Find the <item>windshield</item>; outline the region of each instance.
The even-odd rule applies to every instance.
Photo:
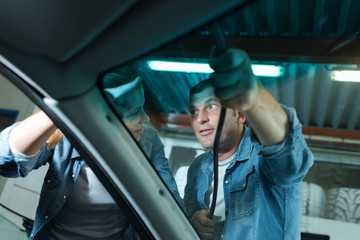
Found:
[[[358,240],[360,232],[360,114],[359,1],[240,0],[227,2],[217,1],[163,1],[157,3],[144,1],[88,2],[85,10],[82,4],[49,2],[40,6],[19,7],[13,4],[3,3],[0,48],[0,236],[7,239],[72,239],[80,234],[85,239],[198,239],[303,239]]]
[[[142,141],[149,129],[153,129],[159,137],[178,191],[172,191],[175,195],[185,199],[185,205],[192,186],[188,181],[197,181],[200,173],[195,171],[191,166],[199,163],[199,157],[212,153],[213,142],[207,146],[201,139],[202,134],[193,121],[201,111],[201,106],[192,103],[190,92],[192,87],[213,76],[214,71],[208,64],[219,53],[214,53],[214,46],[219,47],[221,43],[227,49],[243,49],[251,60],[251,69],[259,84],[266,89],[280,105],[295,109],[299,121],[302,126],[301,132],[306,145],[301,147],[309,149],[314,158],[314,163],[304,175],[299,175],[302,193],[302,203],[297,205],[297,211],[302,211],[301,230],[303,238],[320,237],[335,239],[355,239],[360,230],[357,209],[359,205],[357,197],[360,192],[359,177],[359,146],[360,142],[359,93],[357,55],[350,50],[357,44],[358,28],[355,23],[360,20],[353,10],[358,4],[354,2],[326,1],[321,3],[308,1],[299,3],[270,1],[252,1],[212,23],[193,32],[126,65],[116,67],[104,74],[102,83],[104,92],[130,132],[148,157],[150,162],[154,163]],[[221,176],[219,182],[224,188],[219,190],[226,207],[218,207],[224,211],[223,218],[228,218],[226,210],[233,202],[226,202],[226,178],[230,176],[231,166],[223,169],[219,166]],[[210,208],[213,184],[209,183],[201,194],[205,194],[204,199],[193,199],[205,203],[203,209]],[[123,81],[108,87],[109,75],[116,76]],[[215,100],[210,100],[209,108],[221,107],[221,101],[215,96]],[[242,124],[248,129],[252,129],[252,124],[246,119]],[[219,42],[219,27],[222,36],[223,42]],[[269,181],[277,180],[265,174]],[[230,197],[234,199],[234,194],[230,188]],[[194,212],[190,209],[190,218]],[[209,178],[214,179],[210,173]]]

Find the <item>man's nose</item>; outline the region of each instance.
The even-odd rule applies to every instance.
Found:
[[[197,118],[198,123],[203,124],[207,122],[208,122],[208,113],[205,111],[199,111]]]

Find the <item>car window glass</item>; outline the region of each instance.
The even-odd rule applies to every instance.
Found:
[[[1,176],[0,177],[0,235],[5,238],[15,240],[28,239],[25,226],[31,227],[34,219],[41,186],[42,179],[46,172],[47,167],[44,168],[29,176],[29,181],[22,179],[11,179]],[[1,131],[14,123],[23,119],[32,114],[35,110],[35,105],[18,89],[3,76],[0,73],[0,82],[1,86],[0,93],[0,101],[1,105],[0,116],[1,121],[0,130]]]
[[[301,225],[302,239],[358,239],[360,228],[359,196],[360,192],[360,105],[359,60],[358,53],[360,16],[358,12],[360,1],[337,1],[333,0],[311,1],[250,0],[213,22],[195,30],[130,62],[114,66],[99,73],[101,90],[109,105],[123,123],[147,159],[157,172],[182,209],[188,176],[195,176],[187,171],[196,157],[210,152],[199,143],[190,124],[189,91],[192,86],[211,77],[213,71],[208,65],[210,57],[217,56],[219,47],[244,49],[251,59],[252,70],[258,80],[278,102],[296,110],[306,142],[314,156],[314,163],[302,182],[302,220]],[[11,179],[0,177],[0,236],[6,239],[27,239],[27,232],[31,228],[43,181],[48,165],[36,170],[26,178]],[[0,75],[0,130],[39,111],[30,100],[23,96]],[[241,180],[239,184],[231,188],[236,195],[248,186]],[[219,34],[224,38],[225,42],[219,43]],[[205,197],[210,200],[211,188]],[[210,207],[208,201],[202,208]],[[213,107],[214,102],[210,103],[208,109]]]
[[[19,240],[29,239],[34,228],[36,214],[44,214],[43,219],[47,222],[51,217],[53,227],[60,222],[60,227],[52,233],[52,237],[56,236],[62,238],[75,229],[77,233],[81,231],[76,224],[84,225],[84,221],[90,232],[95,231],[92,236],[105,237],[108,233],[115,238],[113,234],[122,226],[136,234],[132,228],[123,213],[124,208],[120,208],[92,170],[69,141],[67,137],[58,129],[47,139],[47,144],[42,146],[42,155],[36,154],[32,157],[26,156],[18,156],[19,152],[10,147],[9,132],[18,124],[27,119],[39,114],[40,109],[26,96],[2,75],[0,75],[0,81],[1,85],[0,94],[1,149],[2,159],[18,160],[27,157],[27,161],[35,158],[37,162],[44,161],[47,156],[51,158],[40,167],[29,172],[23,178],[18,174],[18,170],[9,167],[5,167],[6,163],[2,162],[0,181],[0,239]],[[115,224],[111,231],[107,229],[105,234],[99,229],[103,228],[98,223],[91,225],[88,214],[96,215],[106,225]],[[59,198],[67,201],[60,209],[52,203],[55,194]],[[70,186],[71,192],[60,190],[62,182]],[[59,163],[66,168],[76,170],[69,173],[63,172],[64,168],[59,167]],[[72,217],[78,220],[72,226],[68,225]],[[49,211],[57,211],[56,216],[50,216]],[[72,180],[67,181],[63,179],[76,179],[75,184],[71,184]],[[37,128],[32,121],[31,128]],[[68,157],[70,161],[65,162]]]
[[[253,1],[217,20],[225,37],[227,48],[241,48],[247,51],[252,61],[252,69],[257,78],[279,103],[296,109],[300,121],[303,126],[303,132],[307,144],[314,155],[315,163],[304,178],[302,208],[302,229],[303,237],[314,237],[318,235],[330,236],[330,239],[343,239],[336,236],[345,236],[349,239],[355,239],[360,229],[360,220],[357,210],[359,204],[357,200],[360,192],[359,178],[360,174],[359,146],[360,142],[359,100],[360,84],[356,81],[359,68],[356,62],[357,56],[350,51],[357,43],[358,29],[354,22],[358,22],[359,18],[353,9],[359,5],[354,2],[327,1],[320,3],[305,1],[293,7],[294,2],[286,1],[281,4],[277,1]],[[131,113],[147,116],[145,125],[151,126],[160,137],[169,166],[178,187],[180,196],[184,196],[188,169],[195,157],[207,151],[197,141],[190,124],[189,97],[189,89],[197,83],[210,77],[213,70],[207,65],[216,42],[214,28],[212,23],[149,53],[145,56],[122,66],[118,66],[108,72],[125,67],[130,67],[136,70],[136,77],[131,77],[133,82],[138,76],[145,97],[142,108],[135,108],[124,112],[114,107],[126,124],[126,119]],[[135,127],[128,125],[135,139],[144,132],[145,127]],[[109,91],[105,90],[105,95],[112,99],[117,97],[109,96]],[[351,229],[354,233],[347,232],[344,228]],[[132,108],[133,101],[128,106]],[[341,225],[345,228],[335,227]]]
[[[153,125],[151,112],[148,108],[149,106],[146,101],[145,88],[142,75],[134,65],[128,65],[115,68],[105,73],[102,79],[102,90],[110,105],[115,112],[121,119],[132,137],[142,150],[144,154],[157,172],[175,198],[182,209],[186,212],[182,198],[184,193],[180,194],[178,185],[174,177],[174,166],[170,166],[167,154],[169,149],[164,148],[164,144],[161,139],[157,128]],[[188,161],[191,161],[194,156],[192,148],[188,157]],[[180,189],[183,192],[184,185]],[[187,177],[181,176],[182,178]]]

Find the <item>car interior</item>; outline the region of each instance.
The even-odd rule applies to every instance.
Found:
[[[145,96],[145,110],[150,119],[149,125],[158,131],[166,156],[182,197],[184,193],[187,171],[194,158],[205,151],[197,141],[190,124],[189,89],[197,83],[210,77],[213,71],[208,64],[213,48],[223,39],[226,47],[246,50],[252,62],[252,70],[257,78],[279,103],[295,108],[302,124],[305,139],[315,158],[314,164],[304,179],[303,186],[301,239],[356,240],[360,233],[360,50],[359,42],[360,18],[358,13],[360,2],[331,0],[313,1],[284,0],[190,1],[83,1],[39,1],[39,5],[28,1],[4,1],[0,3],[0,77],[1,82],[0,103],[0,130],[27,117],[40,108],[51,118],[81,154],[142,237],[148,239],[198,239],[197,234],[140,147],[123,124],[123,120],[110,103],[103,86],[104,76],[112,70],[126,66],[136,69],[140,77]],[[0,177],[0,226],[0,233],[8,239],[26,239],[26,227],[32,224],[43,177],[46,172],[45,168],[19,181]],[[20,195],[32,200],[24,201],[13,201]]]

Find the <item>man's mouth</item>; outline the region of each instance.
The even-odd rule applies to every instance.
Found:
[[[199,135],[204,136],[206,136],[211,134],[216,130],[212,129],[204,129],[199,131]]]

